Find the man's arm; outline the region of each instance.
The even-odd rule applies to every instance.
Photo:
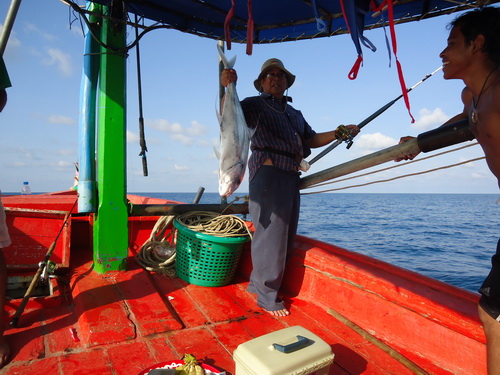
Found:
[[[312,137],[306,140],[306,144],[311,148],[316,148],[324,146],[328,144],[337,139],[341,140],[345,138],[345,131],[341,131],[342,127],[347,128],[347,129],[352,137],[356,136],[359,132],[359,128],[355,125],[352,124],[344,126],[344,125],[340,126],[335,130],[321,133],[317,133]]]

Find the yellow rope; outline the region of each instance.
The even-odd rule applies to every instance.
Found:
[[[238,237],[247,235],[251,238],[251,233],[246,224],[245,221],[238,217],[233,215],[224,215],[212,212],[198,211],[194,211],[179,216],[177,219],[182,225],[194,231],[219,237]]]

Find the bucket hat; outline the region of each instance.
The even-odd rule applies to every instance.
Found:
[[[268,71],[273,68],[278,68],[282,70],[286,75],[287,83],[288,88],[292,86],[294,82],[296,77],[285,68],[281,60],[275,58],[271,58],[264,62],[261,68],[261,72],[258,77],[254,82],[254,86],[257,90],[257,91],[261,92],[262,90],[261,83],[260,85],[261,80]]]

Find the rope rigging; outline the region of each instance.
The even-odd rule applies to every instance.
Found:
[[[363,184],[351,185],[339,188],[336,188],[312,192],[302,193],[300,195],[307,195],[344,190],[353,188],[366,186],[374,184],[393,181],[399,179],[425,174],[462,165],[473,162],[485,159],[485,157],[483,156],[456,163],[430,169],[422,171],[398,176],[390,178],[367,182]],[[415,163],[423,161],[467,148],[478,145],[478,142],[474,143],[432,155],[423,158],[392,166],[365,173],[364,173],[349,177],[317,184],[307,187],[309,189],[345,181],[370,175],[409,165]]]

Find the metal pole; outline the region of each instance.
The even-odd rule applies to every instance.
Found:
[[[12,26],[14,26],[14,21],[16,20],[17,12],[21,4],[21,0],[12,0],[10,4],[9,10],[7,13],[3,27],[2,35],[0,35],[0,56],[3,56],[4,51],[6,46],[7,48],[7,43],[9,39],[10,33],[12,30]]]
[[[21,2],[21,0],[12,0],[5,20],[3,30],[0,36],[0,55],[3,56],[13,25]]]

